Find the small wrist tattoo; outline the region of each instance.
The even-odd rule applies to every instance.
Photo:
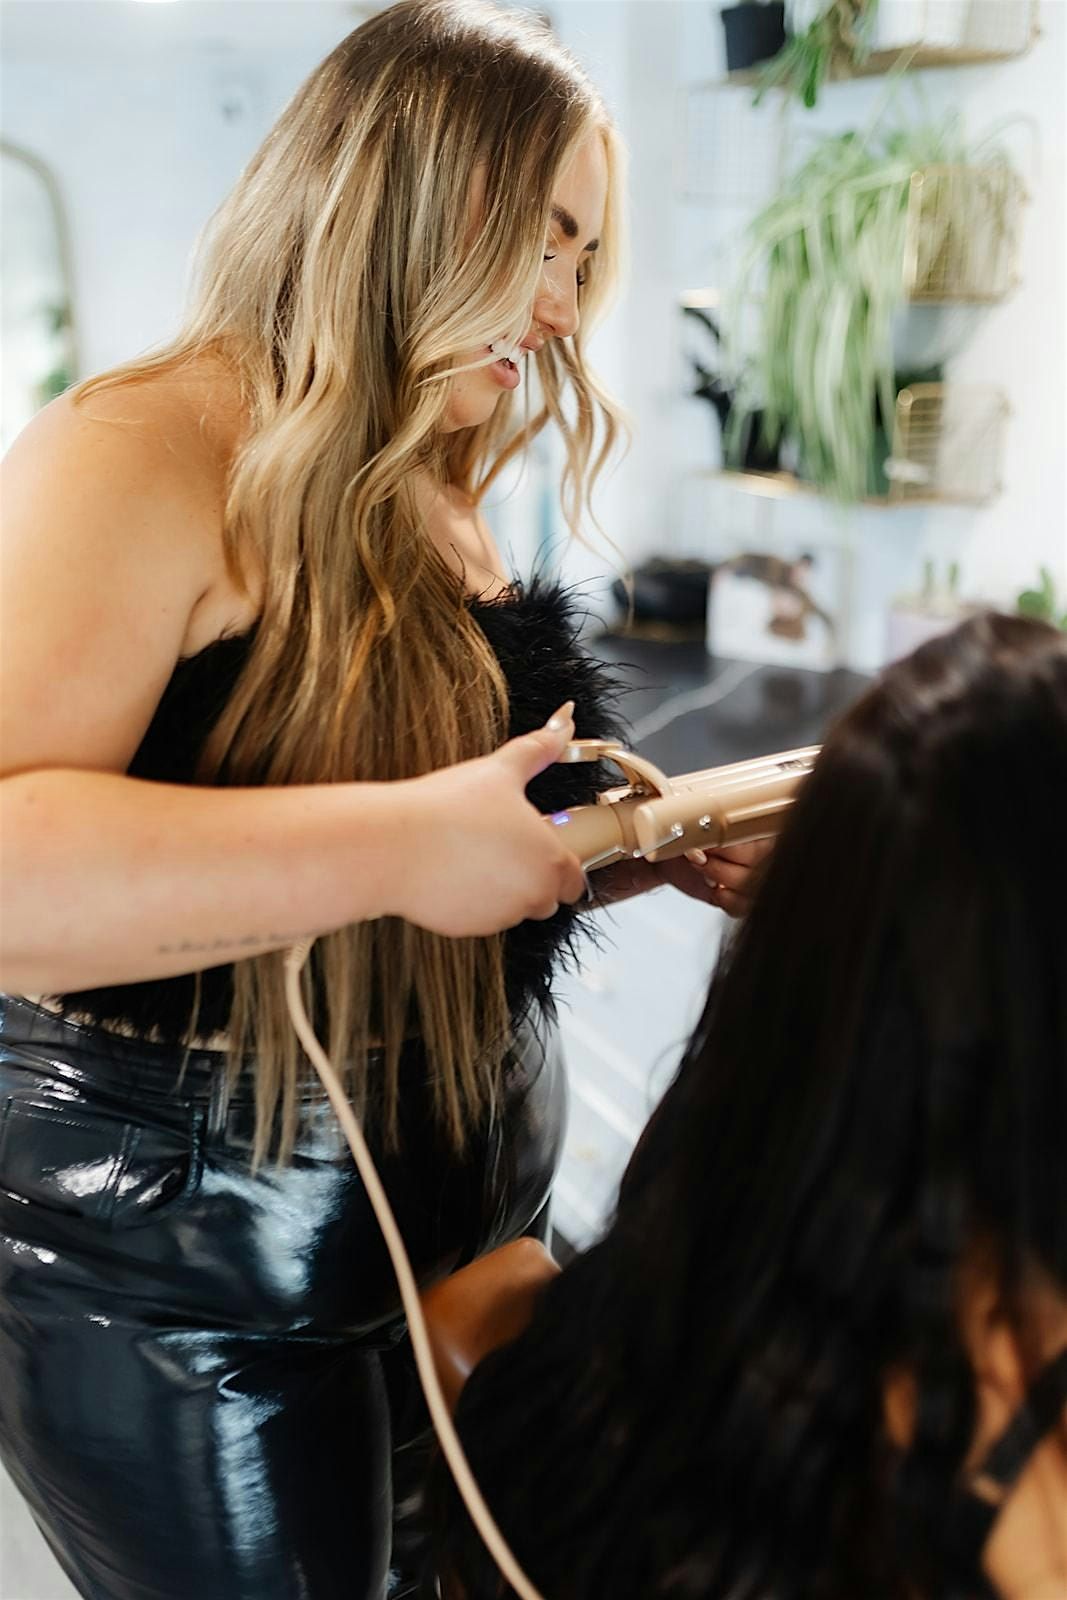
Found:
[[[274,948],[287,946],[316,936],[307,932],[293,932],[281,933],[272,931],[262,935],[245,935],[238,938],[228,937],[205,942],[185,940],[175,944],[164,944],[157,947],[157,953],[187,955],[218,954],[223,956],[229,953],[252,950],[269,951]]]

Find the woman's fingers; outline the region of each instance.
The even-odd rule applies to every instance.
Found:
[[[564,851],[565,858],[561,866],[557,906],[560,902],[572,904],[585,899],[589,890],[588,879],[579,860],[570,851]]]
[[[625,861],[595,874],[598,898],[604,903],[611,903],[665,884],[671,884],[690,897],[717,907],[732,917],[743,916],[750,908],[761,875],[756,871],[773,849],[774,840],[761,840],[720,850],[689,849],[684,855],[658,863],[643,861]]]
[[[708,902],[717,907],[730,917],[737,918],[746,914],[752,905],[752,897],[721,886],[709,889]]]
[[[775,845],[775,839],[771,837],[740,844],[725,846],[718,850],[708,852],[726,861],[742,866],[753,868],[759,865],[769,856]]]
[[[723,888],[734,891],[746,888],[751,889],[750,879],[754,869],[752,865],[739,863],[724,853],[709,851],[706,855],[706,862],[700,869],[707,882],[716,884]]]
[[[766,839],[716,850],[694,849],[686,852],[686,861],[699,876],[704,886],[703,898],[732,917],[743,916],[750,908],[760,875],[758,869],[773,850],[774,839]]]

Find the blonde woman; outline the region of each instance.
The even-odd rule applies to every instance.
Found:
[[[78,1593],[104,1600],[380,1600],[390,1580],[391,1430],[384,1355],[402,1334],[396,1290],[367,1200],[288,1024],[281,953],[298,936],[316,937],[306,998],[364,1116],[419,1274],[426,1280],[539,1223],[559,1150],[563,1085],[542,1002],[585,884],[578,863],[537,813],[592,796],[589,768],[552,767],[571,735],[612,732],[611,684],[577,648],[565,597],[549,585],[512,585],[477,507],[492,475],[549,420],[567,441],[564,507],[574,527],[617,424],[583,359],[579,322],[604,307],[619,260],[618,141],[592,85],[539,24],[482,4],[405,0],[351,34],[300,89],[211,225],[193,305],[180,335],[161,352],[94,379],[45,410],[16,444],[8,462],[3,780],[5,895],[0,1043],[0,1451]],[[674,882],[733,911],[743,903],[745,860],[671,869]],[[520,366],[535,363],[544,406],[535,417],[516,415]]]

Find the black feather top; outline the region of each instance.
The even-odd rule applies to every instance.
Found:
[[[565,700],[574,699],[577,733],[582,738],[620,738],[626,734],[617,706],[623,690],[611,671],[581,648],[578,638],[583,614],[572,591],[540,577],[526,585],[516,584],[500,599],[469,601],[470,609],[498,659],[509,688],[509,738],[538,729]],[[234,689],[254,639],[254,631],[217,640],[193,656],[179,660],[129,769],[130,776],[172,783],[191,783],[201,748]],[[166,1043],[178,1042],[188,1030],[193,1008],[195,978],[191,975],[96,988],[57,997],[68,1012]],[[537,1003],[552,1012],[552,973],[573,953],[586,916],[565,905],[550,920],[525,922],[508,932],[504,945],[509,1008],[516,1019]],[[527,787],[531,803],[547,814],[593,800],[598,792],[620,782],[616,769],[598,763],[552,765]],[[203,970],[197,1031],[201,1036],[225,1029],[232,1000],[232,966],[226,965]]]

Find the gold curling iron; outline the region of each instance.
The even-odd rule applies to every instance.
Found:
[[[627,784],[603,792],[595,803],[557,812],[547,820],[562,830],[563,841],[588,871],[624,858],[644,858],[654,862],[678,856],[693,848],[719,849],[776,835],[780,829],[802,779],[812,770],[820,746],[806,747],[670,778],[652,763],[612,740],[573,740],[560,758],[563,762],[609,760],[622,771]]]

